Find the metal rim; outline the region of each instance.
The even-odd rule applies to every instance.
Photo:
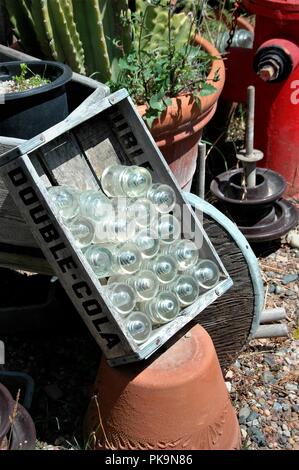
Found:
[[[192,206],[206,214],[212,218],[223,227],[227,231],[241,251],[247,263],[253,285],[255,300],[255,308],[249,338],[250,339],[258,328],[260,321],[260,317],[264,304],[264,291],[263,284],[257,259],[248,242],[244,235],[240,231],[235,224],[216,208],[194,194],[188,192],[184,193],[188,203]]]

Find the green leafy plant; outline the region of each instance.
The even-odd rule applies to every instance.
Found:
[[[136,34],[130,52],[119,60],[119,73],[117,79],[108,83],[113,91],[122,87],[126,87],[137,105],[146,104],[147,108],[145,118],[150,128],[155,119],[160,117],[163,112],[172,102],[172,98],[186,93],[200,107],[200,96],[205,96],[214,93],[216,89],[212,83],[219,80],[218,72],[211,80],[207,78],[211,68],[212,62],[217,57],[213,57],[195,44],[194,40],[198,30],[202,6],[202,1],[193,1],[191,10],[177,12],[171,0],[154,0],[143,2],[143,8],[131,15],[132,29]]]
[[[26,63],[21,63],[20,66],[21,71],[19,75],[12,76],[12,79],[15,84],[15,91],[21,92],[30,89],[42,86],[50,83],[50,80],[43,77],[38,74],[33,73]]]

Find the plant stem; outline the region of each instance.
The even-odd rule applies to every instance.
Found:
[[[148,6],[146,6],[144,13],[142,16],[142,21],[140,25],[140,29],[138,41],[138,55],[139,73],[140,73],[144,89],[145,97],[145,102],[148,102],[148,96],[147,83],[144,76],[141,55],[141,50],[142,36],[144,28],[146,13],[147,15]]]

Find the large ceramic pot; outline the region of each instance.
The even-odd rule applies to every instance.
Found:
[[[196,168],[197,152],[198,143],[201,137],[203,128],[210,120],[215,113],[219,96],[223,88],[225,79],[225,70],[224,63],[215,47],[205,39],[197,35],[195,41],[196,45],[203,48],[212,56],[220,58],[214,61],[207,79],[212,80],[217,71],[220,77],[219,81],[213,83],[216,89],[214,93],[208,96],[200,97],[201,106],[196,105],[194,99],[188,94],[182,94],[172,99],[172,105],[168,107],[166,111],[162,113],[161,117],[155,120],[150,130],[155,140],[181,187],[185,189],[190,189],[191,182]],[[144,116],[146,109],[146,105],[138,106],[139,115]]]

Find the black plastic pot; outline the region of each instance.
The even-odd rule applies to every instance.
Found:
[[[48,61],[27,61],[25,62],[34,74],[38,74],[50,80],[51,83],[22,92],[0,95],[1,102],[0,109],[0,135],[8,137],[27,139],[31,138],[62,120],[66,118],[68,114],[68,106],[65,85],[72,79],[72,71],[68,66],[61,63]],[[13,76],[20,74],[21,70],[20,65],[22,61],[6,62],[0,64],[0,81],[11,80]]]

